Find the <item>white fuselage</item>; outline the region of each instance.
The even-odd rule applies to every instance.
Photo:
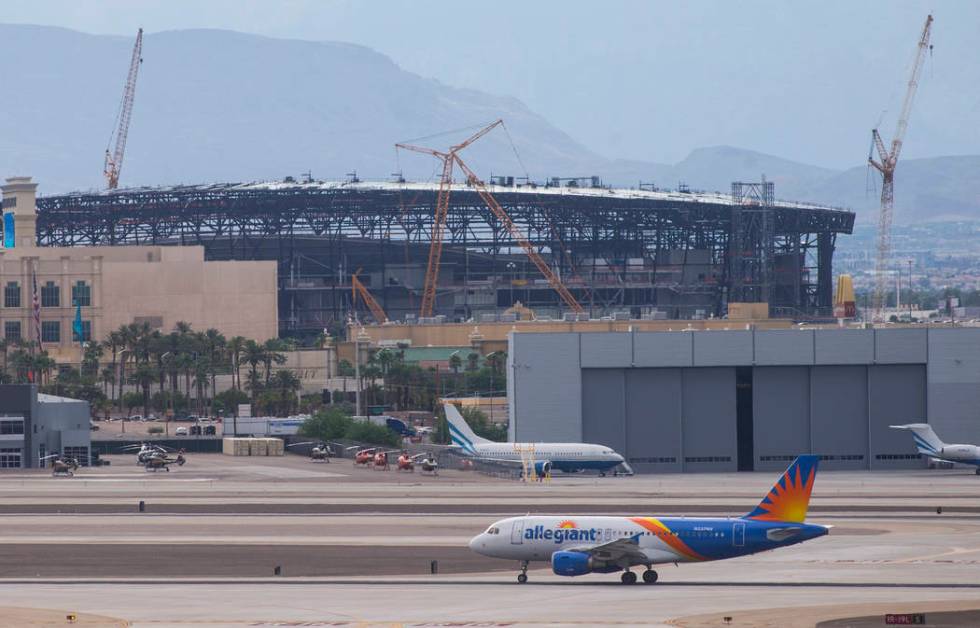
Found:
[[[625,465],[624,458],[609,447],[594,444],[572,443],[480,443],[468,448],[462,448],[463,452],[477,458],[482,458],[490,460],[521,462],[550,462],[552,469],[571,472],[580,470],[591,469],[605,471],[620,465]]]

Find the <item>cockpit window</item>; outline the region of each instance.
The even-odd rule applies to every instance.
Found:
[[[500,529],[498,527],[492,526],[491,527],[487,529],[486,534],[495,535],[500,533]]]

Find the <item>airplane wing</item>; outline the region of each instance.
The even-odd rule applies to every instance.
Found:
[[[597,559],[605,562],[618,563],[624,558],[628,559],[630,563],[646,561],[647,555],[639,548],[639,539],[641,535],[637,534],[631,537],[617,539],[600,545],[574,547],[567,550],[588,554]]]

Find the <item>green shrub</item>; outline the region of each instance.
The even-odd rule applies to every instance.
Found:
[[[378,445],[384,445],[392,447],[400,447],[402,444],[402,437],[385,426],[378,425],[365,421],[352,421],[345,435],[346,438],[350,440]]]
[[[321,440],[331,440],[344,438],[353,420],[341,410],[336,408],[319,411],[301,425],[298,434],[304,437],[315,438]]]
[[[148,428],[147,431],[150,434],[160,434],[164,432],[164,428],[161,426],[157,425],[153,425]]]

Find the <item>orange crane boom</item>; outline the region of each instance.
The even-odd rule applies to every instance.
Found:
[[[109,140],[110,146],[114,136],[115,142],[114,150],[110,153],[109,146],[105,149],[104,174],[109,190],[117,189],[124,156],[133,104],[138,70],[142,60],[141,56],[143,31],[141,27],[138,31],[132,54],[131,62],[114,131]]]
[[[429,253],[419,317],[431,317],[434,308],[444,234],[452,181],[453,168],[456,154],[494,129],[504,123],[500,118],[480,130],[459,144],[450,147],[449,151],[440,151],[430,148],[400,143],[396,144],[396,149],[403,149],[431,155],[442,161],[443,165],[432,228]]]
[[[894,197],[894,174],[907,130],[911,111],[927,49],[931,49],[930,40],[933,17],[928,15],[920,37],[905,97],[890,150],[887,150],[877,128],[872,130],[873,142],[880,160],[876,160],[869,154],[868,163],[882,174],[881,202],[879,215],[875,286],[873,302],[873,313],[876,320],[882,320],[888,286],[887,270],[890,263],[891,249],[890,237]]]
[[[382,324],[388,321],[388,317],[383,309],[378,303],[358,278],[361,270],[360,268],[351,276],[352,292],[352,307],[356,308],[358,294],[372,313],[377,323]]]
[[[583,308],[559,278],[551,269],[513,222],[513,221],[492,195],[482,180],[463,162],[459,156],[454,154],[453,157],[460,168],[467,176],[468,180],[476,189],[478,193],[497,218],[501,221],[514,239],[524,250],[528,256],[552,287],[572,310],[578,313],[584,312]]]

